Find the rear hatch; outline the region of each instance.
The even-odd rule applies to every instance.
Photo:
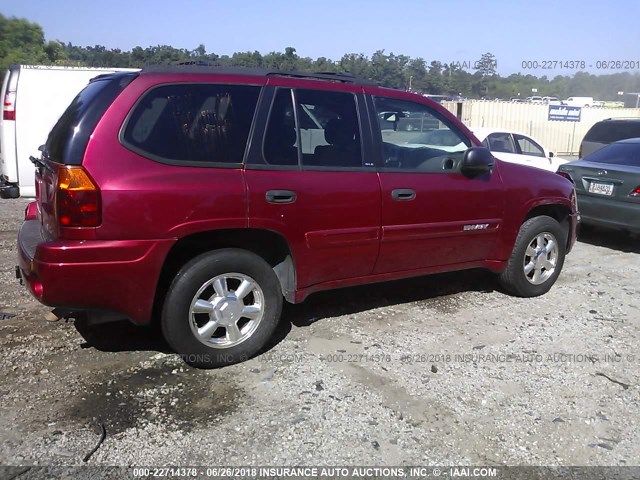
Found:
[[[625,142],[613,144],[595,152],[581,160],[560,166],[559,170],[569,173],[575,182],[576,192],[580,195],[610,199],[616,201],[638,203],[640,199],[640,141],[636,143]]]
[[[112,102],[138,74],[129,72],[103,75],[96,77],[78,94],[60,118],[49,134],[46,144],[40,147],[41,157],[31,159],[36,165],[36,193],[42,236],[45,240],[61,237],[61,228],[72,238],[74,230],[100,226],[100,195],[98,187],[81,165],[89,139],[99,121]]]

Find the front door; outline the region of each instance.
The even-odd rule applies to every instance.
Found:
[[[502,182],[495,172],[471,178],[461,173],[460,165],[465,151],[472,145],[469,139],[445,116],[428,105],[412,101],[379,96],[374,98],[379,149],[381,155],[380,174],[382,202],[382,233],[380,253],[375,269],[375,274],[473,262],[486,259],[492,249],[500,227],[503,210]],[[403,119],[416,117],[428,120],[423,122],[429,128],[408,131],[397,127],[403,125]]]

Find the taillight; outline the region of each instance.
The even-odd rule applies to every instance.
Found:
[[[575,183],[574,182],[571,176],[568,172],[562,171],[558,171],[557,174],[561,176],[562,176],[567,179],[573,183]]]
[[[84,169],[78,165],[71,167],[63,167],[58,170],[58,176],[56,196],[56,217],[61,227],[97,227],[101,222],[100,191]]]
[[[630,198],[631,197],[640,197],[640,186],[638,186],[633,190],[629,193]]]
[[[3,105],[3,120],[15,120],[16,116],[15,104],[16,96],[16,92],[11,92],[9,91],[5,93]]]

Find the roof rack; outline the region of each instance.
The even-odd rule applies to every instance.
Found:
[[[273,69],[262,68],[232,67],[220,66],[213,63],[199,60],[197,61],[187,61],[172,65],[151,65],[143,67],[142,72],[197,73],[211,73],[235,75],[264,76],[278,76],[310,79],[325,80],[329,81],[378,86],[377,82],[367,79],[357,77],[349,73],[341,72],[307,72],[285,71]]]

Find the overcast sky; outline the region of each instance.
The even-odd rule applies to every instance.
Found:
[[[617,73],[624,66],[640,71],[640,4],[637,0],[579,1],[511,1],[485,0],[477,3],[454,0],[421,1],[417,0],[319,0],[313,1],[297,0],[185,0],[181,1],[145,0],[112,0],[102,1],[80,0],[6,0],[0,8],[1,14],[25,18],[42,25],[47,40],[60,40],[82,46],[102,45],[127,51],[136,46],[146,47],[163,44],[190,49],[204,43],[208,53],[229,54],[238,51],[281,52],[288,46],[295,47],[299,55],[315,58],[323,56],[337,61],[345,53],[362,53],[369,56],[377,50],[461,65],[471,64],[488,51],[496,56],[498,73],[505,75],[518,72],[539,76],[575,73],[576,69],[544,68],[554,66],[552,62],[585,61],[585,70],[595,73]],[[610,60],[628,61],[627,65],[599,65]],[[523,61],[538,62],[537,68],[523,68]],[[532,62],[524,66],[536,67]]]

